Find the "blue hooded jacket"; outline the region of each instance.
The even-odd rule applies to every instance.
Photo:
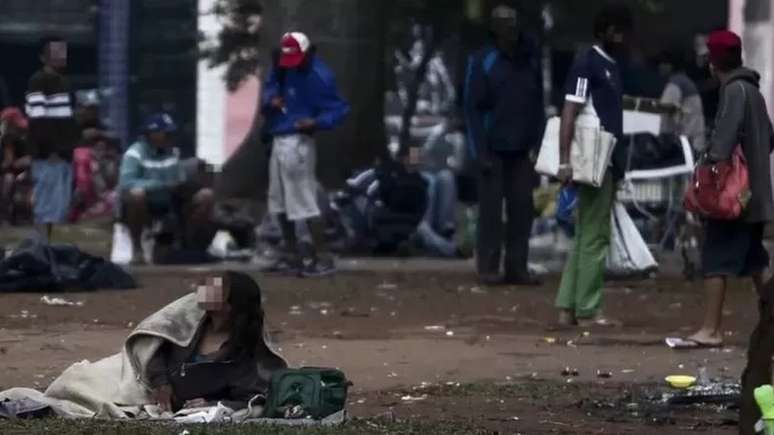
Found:
[[[262,112],[268,124],[268,131],[275,136],[294,134],[299,133],[295,126],[296,122],[309,117],[317,122],[316,130],[330,130],[341,124],[351,109],[349,104],[342,99],[338,92],[333,72],[320,60],[315,56],[310,59],[307,65],[298,68],[279,71],[275,66],[264,86],[262,94]],[[270,101],[280,95],[285,101],[284,110],[273,108]]]

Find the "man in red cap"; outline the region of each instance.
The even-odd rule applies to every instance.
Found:
[[[262,99],[262,112],[265,118],[264,136],[270,136],[271,149],[268,202],[269,212],[277,216],[285,242],[291,252],[271,269],[294,273],[304,277],[314,277],[328,275],[336,271],[332,258],[320,256],[318,251],[325,251],[324,227],[317,201],[316,154],[315,133],[322,130],[330,130],[342,123],[351,108],[338,94],[333,72],[316,56],[314,48],[306,35],[298,32],[284,34],[281,41],[281,49],[275,61],[275,66],[263,88]],[[298,243],[294,227],[296,222],[306,223],[309,227],[313,242]]]
[[[705,238],[702,254],[702,268],[705,279],[706,303],[703,323],[698,332],[684,340],[686,347],[716,347],[724,344],[721,323],[728,277],[751,277],[756,288],[761,291],[763,284],[763,273],[769,264],[769,256],[762,242],[764,225],[774,219],[774,203],[771,180],[770,154],[774,137],[765,102],[759,88],[759,74],[743,66],[741,38],[728,30],[711,33],[708,41],[709,57],[713,74],[721,81],[720,105],[715,122],[715,129],[708,143],[707,154],[708,161],[721,161],[728,160],[737,146],[741,146],[747,161],[751,196],[742,218],[734,221],[722,221],[708,220],[705,227]]]
[[[20,109],[13,107],[9,107],[0,112],[0,170],[2,174],[0,194],[0,225],[12,222],[15,214],[14,205],[14,194],[16,190],[17,183],[27,177],[27,173],[31,161],[27,153],[27,148],[25,144],[29,122]]]

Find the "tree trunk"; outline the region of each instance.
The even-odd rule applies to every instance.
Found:
[[[238,198],[265,201],[268,184],[268,162],[266,148],[261,142],[261,131],[263,120],[260,111],[260,97],[256,105],[256,110],[251,127],[247,135],[238,148],[223,166],[221,173],[216,179],[215,190],[218,198]]]

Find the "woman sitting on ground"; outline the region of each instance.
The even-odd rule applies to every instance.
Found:
[[[267,391],[272,370],[285,367],[285,362],[270,350],[263,339],[264,335],[263,325],[264,315],[261,303],[261,291],[257,283],[246,274],[234,272],[225,273],[208,277],[203,284],[197,287],[196,296],[199,308],[207,312],[188,346],[181,346],[166,340],[149,362],[146,370],[146,378],[160,407],[166,411],[215,405],[219,402],[235,410],[244,409],[250,403],[263,406],[261,398]]]

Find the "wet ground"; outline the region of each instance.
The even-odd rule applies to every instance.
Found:
[[[378,418],[374,423],[393,420],[442,424],[507,433],[620,433],[624,434],[735,433],[735,410],[713,406],[674,407],[663,404],[663,378],[670,374],[694,374],[704,365],[712,378],[736,381],[745,362],[745,342],[757,317],[753,292],[745,282],[735,283],[726,308],[726,348],[676,353],[662,344],[665,336],[686,334],[699,321],[701,305],[700,286],[674,279],[611,283],[606,291],[606,312],[626,322],[623,328],[611,330],[560,330],[554,326],[555,314],[552,304],[557,277],[549,278],[540,289],[478,287],[468,262],[397,262],[390,259],[346,262],[346,271],[333,278],[314,280],[256,276],[264,289],[270,334],[292,364],[341,367],[355,383],[349,400],[352,416]],[[83,306],[50,306],[41,302],[42,294],[7,294],[0,297],[0,389],[13,386],[44,387],[69,364],[85,359],[92,360],[118,351],[125,336],[140,319],[189,291],[193,269],[152,268],[135,271],[143,287],[134,291],[58,294]],[[578,376],[563,376],[567,368]]]

